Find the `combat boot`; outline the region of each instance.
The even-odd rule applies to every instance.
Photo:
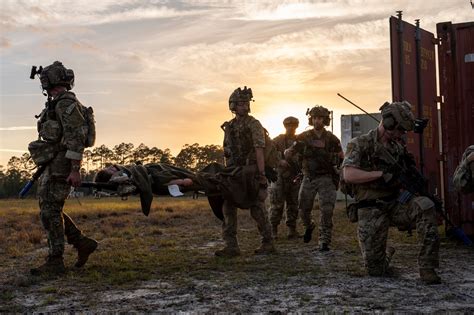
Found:
[[[325,243],[321,243],[319,247],[319,251],[322,252],[326,252],[330,251],[329,245]]]
[[[302,236],[296,231],[296,227],[288,227],[288,232],[287,236],[288,240],[300,238]]]
[[[91,254],[95,251],[98,245],[98,242],[88,237],[82,237],[78,242],[73,245],[77,250],[78,252],[77,260],[75,264],[75,267],[79,268],[85,265],[90,255]]]
[[[394,247],[388,246],[386,250],[386,268],[388,268],[393,256],[395,252],[396,251]]]
[[[312,224],[306,228],[303,238],[304,243],[308,243],[310,242],[312,238],[312,234],[315,228],[316,227],[314,223],[310,223]]]
[[[63,256],[48,256],[45,263],[39,267],[30,269],[30,273],[35,276],[50,275],[61,275],[65,274],[66,270],[64,263]]]
[[[276,252],[276,250],[273,244],[274,243],[265,242],[261,244],[262,245],[258,248],[254,250],[255,254],[260,255],[267,254],[271,254]]]
[[[273,239],[277,239],[278,238],[277,234],[278,236],[278,226],[276,225],[272,225],[272,235]]]
[[[441,278],[437,275],[436,271],[432,268],[420,268],[419,272],[420,274],[420,278],[422,282],[429,285],[434,284],[440,284],[441,282]]]
[[[240,256],[240,249],[237,247],[229,247],[227,246],[222,249],[215,251],[215,256],[219,257],[223,257],[230,258]]]

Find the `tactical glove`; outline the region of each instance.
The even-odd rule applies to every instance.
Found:
[[[265,167],[265,175],[267,179],[271,182],[276,182],[278,178],[278,174],[274,169],[269,167]]]

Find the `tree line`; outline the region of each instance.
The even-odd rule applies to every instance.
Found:
[[[96,172],[101,169],[110,165],[117,164],[125,165],[136,163],[146,164],[151,163],[166,163],[185,168],[196,172],[212,162],[224,163],[223,147],[216,145],[208,145],[200,146],[197,142],[191,145],[185,144],[177,155],[173,156],[168,148],[163,150],[156,147],[149,147],[142,143],[136,147],[131,143],[120,143],[112,148],[102,145],[84,151],[81,169],[82,179],[86,181],[92,180]],[[36,170],[35,165],[31,159],[29,153],[25,153],[19,157],[15,156],[11,157],[6,167],[0,166],[0,198],[15,197],[26,181],[29,180]],[[31,197],[36,195],[36,184],[30,192]]]

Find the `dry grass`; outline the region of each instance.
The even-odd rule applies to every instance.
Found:
[[[299,241],[288,241],[282,237],[287,234],[284,224],[280,225],[280,238],[277,242],[278,254],[264,257],[253,256],[253,249],[259,246],[259,236],[254,222],[246,210],[239,211],[239,238],[243,255],[231,260],[214,257],[213,252],[221,246],[221,222],[213,216],[205,198],[195,200],[189,199],[156,198],[149,217],[145,217],[139,210],[139,201],[136,197],[125,201],[111,199],[81,199],[82,206],[75,200],[68,200],[64,209],[85,234],[98,240],[100,245],[83,270],[72,270],[53,287],[86,286],[91,293],[115,287],[131,287],[139,281],[154,279],[165,279],[174,283],[186,283],[193,279],[218,280],[222,272],[234,283],[279,283],[295,277],[301,278],[303,282],[316,283],[322,281],[321,274],[334,271],[357,277],[365,275],[361,262],[356,235],[356,225],[348,222],[342,204],[337,205],[334,218],[335,224],[333,246],[346,255],[344,264],[319,265],[313,262],[310,254],[316,248],[317,238],[307,245]],[[0,224],[2,231],[0,235],[0,286],[14,285],[28,288],[39,283],[37,279],[27,277],[28,269],[42,262],[46,247],[46,237],[40,223],[38,206],[36,200],[0,200]],[[407,238],[406,234],[394,230],[390,232],[390,242],[410,245],[416,243],[416,237]],[[67,266],[73,266],[76,254],[72,246],[67,246],[65,256]],[[412,265],[416,265],[416,253],[408,252],[401,255],[399,259],[408,259]],[[13,298],[11,293],[0,294],[0,303],[9,303]],[[47,293],[53,293],[46,282],[40,289]],[[45,304],[53,303],[52,298],[46,298]],[[15,310],[14,305],[9,304],[8,310]],[[319,212],[315,211],[315,219],[317,223]]]

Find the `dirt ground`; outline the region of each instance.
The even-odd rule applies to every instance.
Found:
[[[41,228],[35,201],[0,201],[0,312],[131,312],[236,312],[240,313],[335,312],[423,312],[429,313],[445,311],[469,313],[474,311],[474,250],[443,237],[441,251],[440,285],[426,286],[418,280],[416,233],[409,237],[406,232],[390,231],[389,243],[397,249],[393,259],[394,275],[386,278],[370,278],[363,269],[355,232],[357,227],[345,218],[343,204],[338,204],[334,218],[335,228],[332,250],[326,254],[317,251],[317,239],[305,245],[301,240],[289,240],[285,239],[286,229],[282,223],[276,245],[279,253],[267,256],[255,256],[253,252],[259,241],[255,225],[246,209],[239,212],[239,239],[243,256],[233,259],[216,258],[212,253],[223,245],[220,236],[220,221],[213,216],[204,200],[161,198],[156,200],[149,217],[143,216],[138,209],[139,203],[136,199],[120,202],[113,199],[83,199],[80,206],[75,200],[68,200],[65,209],[86,233],[100,241],[100,246],[83,269],[75,270],[73,266],[75,257],[74,249],[67,245],[65,259],[68,269],[67,276],[54,279],[29,277],[29,268],[39,264],[47,253],[44,234]],[[318,220],[318,210],[313,214]]]

